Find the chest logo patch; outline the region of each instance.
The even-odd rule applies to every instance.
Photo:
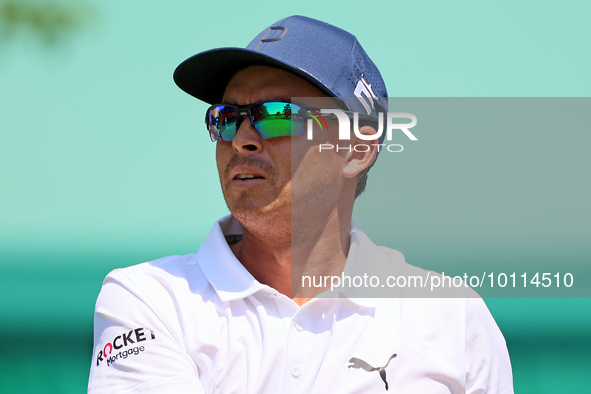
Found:
[[[382,367],[373,367],[365,361],[358,358],[352,357],[348,362],[352,364],[347,367],[350,368],[362,369],[369,372],[378,371],[381,378],[385,384],[385,390],[388,390],[389,387],[386,378],[386,373],[385,369],[389,364],[391,360],[397,356],[397,354],[393,354],[389,359],[387,363]]]

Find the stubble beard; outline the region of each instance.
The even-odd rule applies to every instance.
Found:
[[[258,238],[270,240],[274,239],[281,240],[290,239],[291,227],[290,192],[278,184],[278,174],[276,169],[268,162],[252,157],[235,155],[229,161],[224,172],[224,181],[220,183],[226,204],[232,215],[242,226],[245,230]],[[244,164],[263,173],[266,185],[256,186],[240,191],[233,190],[233,180],[229,175],[233,167]],[[265,190],[256,190],[263,186]]]

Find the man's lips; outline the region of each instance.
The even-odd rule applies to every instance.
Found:
[[[237,165],[239,166],[234,167],[230,173],[230,178],[234,184],[252,184],[257,183],[266,179],[264,175],[260,171],[256,170],[251,167],[242,165]]]
[[[235,187],[255,185],[270,182],[272,185],[277,176],[277,171],[272,164],[258,157],[251,155],[248,156],[235,154],[228,162],[224,171],[224,178],[227,183],[235,186]]]

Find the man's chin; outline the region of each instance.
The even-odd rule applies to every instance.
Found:
[[[258,223],[266,225],[273,221],[278,225],[284,219],[288,224],[291,216],[291,211],[289,202],[282,204],[274,200],[270,201],[266,201],[262,199],[244,198],[240,198],[229,203],[226,199],[229,210],[234,218],[245,227],[249,227]]]
[[[269,210],[273,210],[276,205],[281,205],[281,200],[285,199],[280,192],[274,189],[267,187],[248,188],[242,191],[240,188],[235,188],[230,185],[222,190],[227,205],[232,213],[248,213],[263,214]]]
[[[257,199],[248,199],[244,198],[232,202],[228,207],[233,216],[243,216],[245,215],[250,216],[254,215],[263,216],[267,215],[276,210],[273,207],[273,202],[262,201]]]

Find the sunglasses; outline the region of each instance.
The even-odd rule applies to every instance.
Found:
[[[266,139],[285,136],[303,136],[306,131],[305,121],[309,116],[311,109],[300,105],[282,101],[264,101],[241,107],[228,104],[216,104],[210,107],[206,113],[205,122],[212,141],[232,141],[246,115],[251,123],[262,139]]]

